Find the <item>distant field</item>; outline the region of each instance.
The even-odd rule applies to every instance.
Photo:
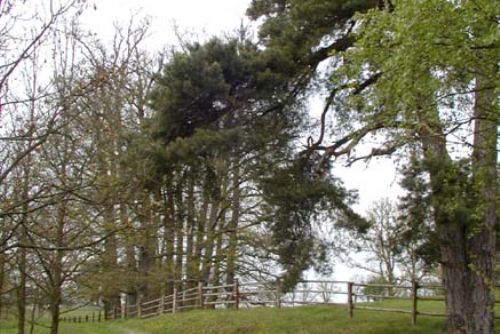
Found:
[[[65,323],[61,324],[61,334],[246,334],[333,334],[398,334],[402,333],[417,334],[446,334],[444,318],[420,316],[417,321],[417,325],[413,327],[410,323],[410,315],[404,314],[374,312],[359,310],[355,310],[354,319],[349,319],[345,308],[323,306],[319,307],[308,306],[304,307],[278,309],[272,308],[245,309],[237,311],[229,310],[218,311],[210,310],[185,312],[173,315],[169,314],[154,318],[142,320],[135,319],[81,324]],[[442,303],[434,302],[422,302],[422,311],[433,312],[441,312],[443,308]],[[404,308],[408,306],[407,301],[387,301],[375,305],[393,308]],[[0,325],[0,334],[15,334],[15,324]],[[48,329],[37,327],[35,334],[48,334]],[[500,320],[496,327],[500,329]]]

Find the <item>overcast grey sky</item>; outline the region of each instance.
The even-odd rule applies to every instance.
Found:
[[[181,30],[194,31],[201,34],[211,35],[234,30],[239,26],[250,0],[167,0],[163,1],[153,0],[92,0],[89,9],[85,14],[83,18],[84,23],[88,24],[93,30],[97,30],[101,36],[109,37],[113,34],[113,22],[127,23],[132,14],[136,14],[140,17],[146,16],[151,18],[153,23],[151,31],[150,42],[160,48],[164,45],[176,43],[176,38],[172,28],[175,22]]]

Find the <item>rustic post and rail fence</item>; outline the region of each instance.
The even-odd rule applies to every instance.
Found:
[[[147,318],[168,313],[176,313],[196,309],[232,309],[260,307],[294,307],[304,305],[326,305],[346,308],[348,317],[353,318],[356,310],[383,312],[405,313],[411,315],[411,322],[414,326],[417,321],[417,316],[427,316],[446,317],[444,312],[429,312],[418,310],[421,301],[442,301],[444,306],[443,286],[437,285],[421,285],[414,281],[409,285],[372,284],[358,283],[347,281],[326,281],[316,280],[302,281],[295,290],[289,292],[283,291],[282,284],[279,279],[273,282],[241,282],[236,278],[232,284],[213,286],[199,282],[195,287],[179,291],[176,287],[171,295],[162,295],[156,299],[144,300],[140,294],[135,304],[128,305],[125,301],[120,307],[116,307],[106,315],[100,311],[85,315],[61,317],[61,321],[77,323],[132,318]],[[377,302],[386,299],[396,299],[408,301],[408,308],[390,308]],[[500,305],[500,300],[495,302]]]

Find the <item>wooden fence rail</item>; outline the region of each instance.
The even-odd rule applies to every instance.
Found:
[[[444,292],[443,286],[429,285],[420,285],[413,281],[410,285],[368,284],[345,281],[302,281],[295,290],[289,292],[283,291],[280,280],[273,282],[250,282],[240,283],[237,278],[232,284],[213,286],[207,286],[200,282],[195,287],[180,291],[174,288],[172,294],[149,300],[143,300],[142,296],[138,296],[136,304],[124,304],[115,308],[104,317],[101,311],[82,316],[62,317],[61,321],[78,323],[85,322],[99,322],[105,320],[121,319],[133,317],[146,318],[168,313],[174,314],[178,312],[197,309],[218,308],[227,308],[238,309],[242,307],[248,308],[265,306],[270,307],[292,307],[304,305],[327,305],[339,307],[345,307],[349,317],[354,317],[355,310],[402,313],[409,314],[413,325],[417,323],[417,316],[432,316],[445,317],[446,313],[418,311],[419,301],[444,301],[444,296],[436,295],[426,295],[430,291]],[[378,306],[373,302],[385,299],[391,299],[408,300],[409,308],[403,309]],[[381,290],[381,294],[367,293],[368,288]]]

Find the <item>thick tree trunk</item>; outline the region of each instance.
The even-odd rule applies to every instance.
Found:
[[[457,334],[466,333],[467,312],[466,308],[468,300],[469,271],[467,267],[465,240],[465,228],[461,224],[450,221],[445,222],[441,221],[438,231],[441,242],[441,255],[443,278],[443,283],[445,287],[446,300],[447,325],[449,333]]]
[[[429,170],[435,219],[440,242],[443,277],[446,294],[446,307],[448,331],[451,334],[493,334],[494,317],[493,312],[494,302],[492,288],[494,283],[493,270],[493,263],[495,251],[496,201],[498,185],[496,179],[496,148],[497,126],[490,116],[476,114],[476,123],[473,164],[472,189],[468,185],[471,179],[454,165],[446,150],[445,138],[441,127],[430,121],[422,123],[420,134],[426,159],[429,163]],[[494,106],[493,101],[479,96],[477,102],[476,109],[481,105]],[[428,121],[438,117],[427,117]]]
[[[60,295],[54,295],[54,292],[52,292],[51,300],[51,304],[50,308],[51,312],[51,327],[50,334],[58,334],[59,322],[60,311],[60,307],[58,303],[60,302]]]
[[[469,270],[467,264],[466,229],[467,217],[460,217],[457,213],[457,209],[463,205],[463,181],[464,175],[457,171],[447,151],[445,138],[436,109],[435,114],[428,114],[420,119],[420,129],[419,133],[430,178],[435,222],[440,241],[443,282],[445,287],[446,301],[446,309],[448,329],[450,334],[466,334],[467,314],[466,306],[468,302],[468,282]]]
[[[493,88],[495,83],[478,74],[476,81],[475,125],[473,146],[474,148],[472,161],[473,171],[472,179],[473,183],[474,201],[473,225],[468,236],[469,258],[469,267],[471,268],[470,289],[468,328],[468,333],[485,334],[493,333],[494,319],[494,296],[493,289],[495,284],[494,269],[494,263],[496,248],[496,234],[497,222],[496,207],[498,187],[497,172],[497,147],[498,125],[496,121],[498,117],[497,97]],[[483,69],[493,73],[496,69],[494,65],[492,68]]]

